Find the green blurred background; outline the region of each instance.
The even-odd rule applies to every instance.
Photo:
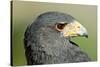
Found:
[[[79,45],[84,51],[88,53],[88,55],[93,59],[91,60],[96,61],[97,59],[97,6],[89,5],[82,5],[68,4],[64,4],[50,3],[34,2],[17,1],[13,1],[13,5],[11,6],[13,6],[12,23],[12,30],[13,28],[12,35],[12,51],[13,65],[26,65],[26,62],[24,46],[23,41],[24,37],[24,33],[28,25],[32,23],[36,18],[36,17],[42,13],[49,11],[57,11],[70,14],[71,15],[76,18],[79,22],[87,28],[89,34],[89,38],[88,39],[80,37],[73,38],[72,40],[78,44],[79,44]]]

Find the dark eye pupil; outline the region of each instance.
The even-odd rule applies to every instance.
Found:
[[[65,25],[66,24],[58,24],[57,27],[59,29],[63,29]]]

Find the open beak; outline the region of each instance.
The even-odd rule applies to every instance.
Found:
[[[88,34],[86,28],[78,22],[76,21],[73,22],[66,25],[65,26],[61,31],[61,33],[62,33],[64,37],[70,37],[83,36],[87,38],[88,38]]]

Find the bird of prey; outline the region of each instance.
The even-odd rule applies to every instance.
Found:
[[[25,54],[26,55],[27,65],[35,65],[46,64],[50,64],[67,63],[84,62],[92,61],[91,60],[91,58],[78,46],[79,45],[71,41],[71,38],[79,36],[86,37],[88,37],[88,34],[86,28],[82,25],[73,17],[68,14],[63,13],[59,12],[55,12],[55,11],[53,12],[46,12],[42,14],[40,14],[37,18],[32,24],[28,26],[25,32],[24,37]]]

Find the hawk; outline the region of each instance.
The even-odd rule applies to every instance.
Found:
[[[30,65],[35,65],[46,64],[50,64],[67,63],[84,62],[92,61],[91,60],[91,58],[78,46],[79,45],[71,41],[71,38],[79,36],[84,37],[88,37],[88,34],[86,28],[82,25],[73,17],[71,15],[59,12],[47,12],[45,13],[44,13],[38,16],[36,20],[30,25],[27,28],[24,35],[24,39],[25,53],[27,61],[27,64]]]

